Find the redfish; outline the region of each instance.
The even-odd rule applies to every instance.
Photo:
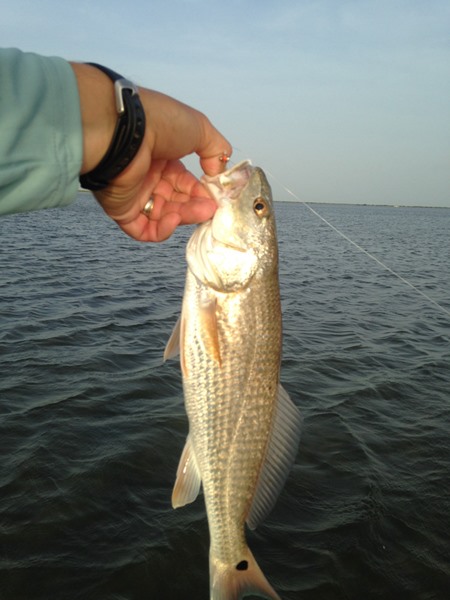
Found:
[[[271,189],[262,170],[246,161],[215,177],[203,177],[203,181],[219,207],[211,220],[198,226],[188,243],[186,255],[188,266],[181,316],[166,348],[165,359],[174,356],[179,349],[186,409],[189,421],[189,433],[178,469],[172,499],[173,507],[180,507],[195,500],[202,484],[205,499],[210,535],[210,600],[238,600],[250,594],[271,600],[280,600],[260,569],[246,542],[245,522],[251,530],[270,512],[284,484],[297,452],[301,426],[301,415],[280,383],[280,364],[282,344],[282,322],[278,274],[278,254],[275,220]]]

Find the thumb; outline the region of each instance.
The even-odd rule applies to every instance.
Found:
[[[232,153],[232,146],[224,136],[211,124],[209,120],[205,117],[202,139],[199,147],[196,151],[200,158],[200,164],[205,174],[211,176],[217,175],[226,170],[228,161]]]

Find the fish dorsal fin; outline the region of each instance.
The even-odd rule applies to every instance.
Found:
[[[200,309],[198,314],[203,335],[202,336],[206,352],[217,362],[221,365],[221,357],[217,318],[217,299],[215,298],[201,303]]]
[[[167,343],[164,353],[164,361],[168,360],[177,356],[180,352],[180,339],[181,321],[181,317],[179,317],[175,325],[171,335]]]
[[[194,501],[197,497],[200,489],[201,482],[201,478],[191,441],[188,435],[184,449],[182,453],[177,471],[177,476],[172,495],[172,504],[173,508],[179,508]]]
[[[251,508],[246,520],[250,529],[255,529],[260,522],[270,513],[279,495],[291,468],[296,456],[301,432],[302,418],[300,413],[283,387],[279,384],[277,403],[275,409],[274,420],[264,463],[259,476]]]

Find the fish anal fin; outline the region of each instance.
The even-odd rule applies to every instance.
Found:
[[[283,487],[296,456],[301,432],[302,418],[300,413],[283,387],[279,384],[273,423],[264,463],[260,472],[251,508],[246,520],[250,529],[255,529],[260,522],[270,513]]]
[[[189,436],[188,435],[184,449],[181,456],[177,471],[177,475],[172,495],[172,504],[173,508],[179,508],[194,501],[197,497],[200,490],[201,482],[201,477],[198,468],[195,456]]]
[[[200,307],[199,314],[200,325],[203,336],[203,342],[206,352],[221,366],[221,357],[217,318],[217,299],[215,298],[207,302],[202,303]]]

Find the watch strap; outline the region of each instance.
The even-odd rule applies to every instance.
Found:
[[[95,191],[103,189],[128,166],[136,155],[142,143],[145,132],[145,113],[135,84],[108,68],[96,63],[86,63],[102,71],[114,82],[116,105],[118,116],[117,122],[111,143],[105,155],[98,165],[88,173],[80,175],[80,183],[83,188]]]

